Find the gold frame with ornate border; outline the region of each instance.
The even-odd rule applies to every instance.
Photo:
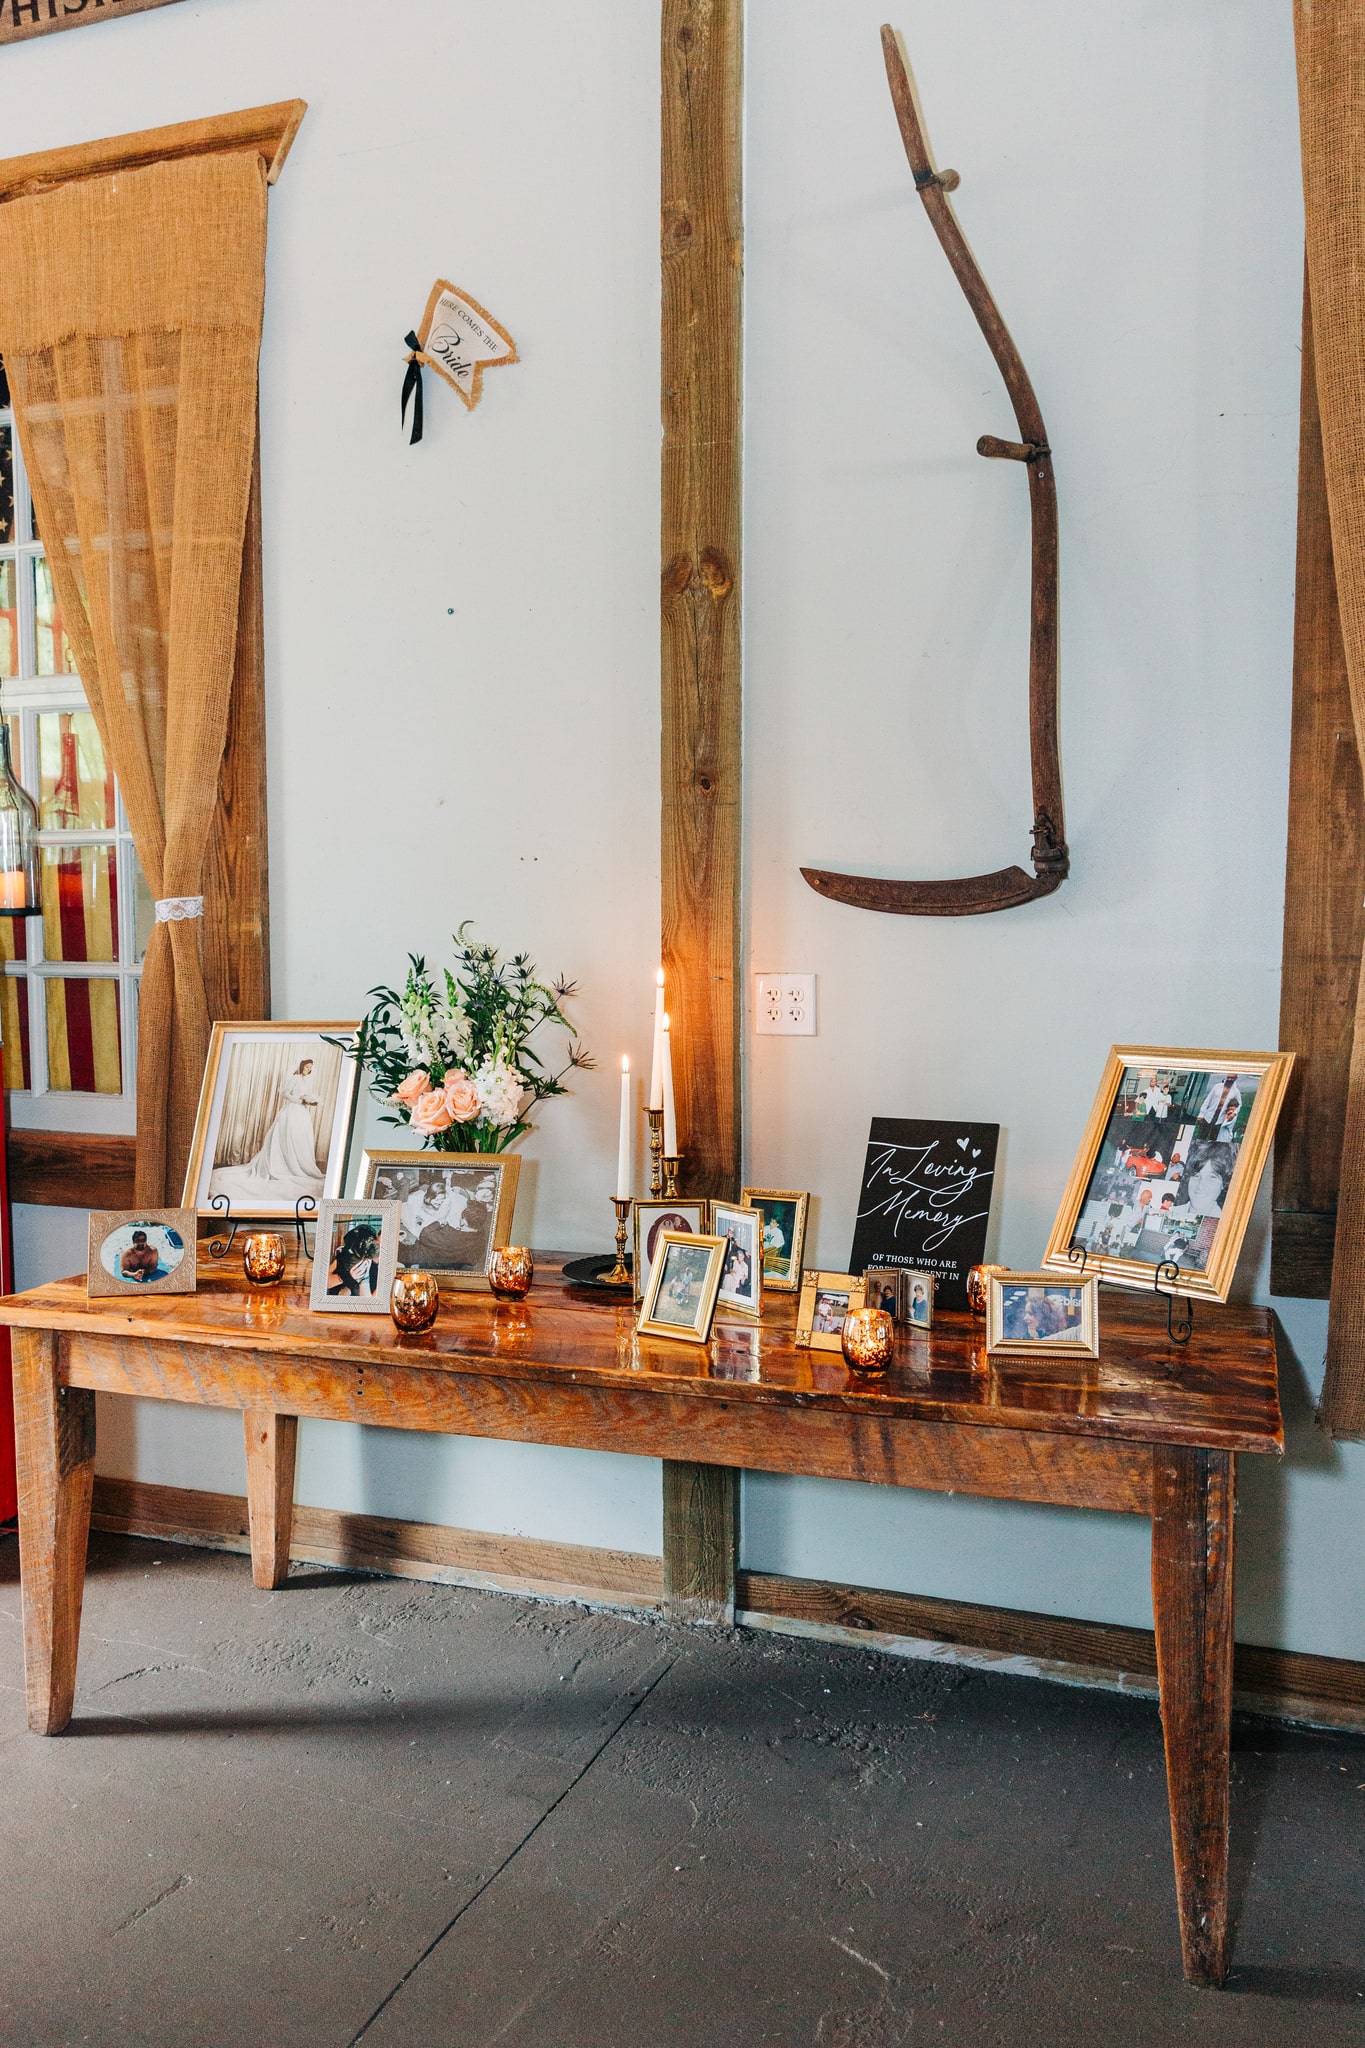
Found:
[[[765,1291],[798,1293],[800,1289],[810,1195],[808,1191],[798,1191],[770,1188],[746,1187],[741,1190],[740,1206],[761,1208],[765,1199],[797,1203],[788,1278],[778,1277],[764,1270]]]
[[[399,1148],[366,1148],[361,1152],[355,1199],[372,1200],[377,1172],[386,1167],[424,1168],[434,1172],[455,1166],[484,1171],[499,1169],[498,1196],[487,1250],[488,1254],[509,1245],[522,1159],[517,1154],[503,1153],[418,1151]],[[430,1271],[442,1292],[482,1291],[488,1287],[487,1260],[476,1270],[458,1271],[436,1266],[424,1259],[413,1260],[411,1268],[404,1262],[400,1245],[397,1269]]]
[[[1098,1298],[1099,1276],[1079,1274],[1073,1265],[1064,1271],[1030,1272],[1000,1271],[989,1274],[987,1282],[986,1348],[989,1358],[1035,1356],[1076,1357],[1093,1360],[1099,1357]],[[1080,1292],[1082,1311],[1079,1338],[1004,1339],[1003,1334],[1003,1287],[1024,1286]]]
[[[225,1212],[212,1207],[206,1194],[202,1204],[197,1199],[209,1138],[216,1134],[223,1110],[213,1119],[214,1102],[225,1050],[231,1051],[230,1040],[252,1034],[353,1039],[360,1029],[358,1020],[339,1022],[308,1020],[236,1020],[213,1024],[182,1194],[182,1206],[194,1206],[199,1217],[223,1222]],[[342,1064],[321,1199],[340,1199],[352,1137],[360,1069],[354,1057],[343,1047]],[[233,1202],[230,1212],[234,1219],[295,1221],[297,1211],[294,1202],[239,1207]]]
[[[865,1306],[865,1282],[861,1276],[811,1269],[803,1271],[794,1340],[796,1347],[823,1350],[841,1351],[841,1332],[815,1331],[813,1327],[816,1295],[821,1292],[835,1292],[848,1295],[847,1315]]]
[[[197,1220],[193,1208],[148,1207],[110,1211],[90,1211],[88,1224],[87,1298],[91,1299],[171,1294],[185,1295],[197,1292]],[[108,1238],[118,1229],[144,1227],[150,1225],[171,1229],[182,1238],[182,1257],[177,1266],[155,1281],[137,1281],[110,1273],[100,1262],[99,1254]]]
[[[670,1199],[651,1196],[633,1199],[631,1217],[632,1249],[632,1273],[634,1300],[637,1305],[642,1301],[645,1290],[639,1279],[644,1267],[641,1250],[641,1236],[640,1219],[642,1210],[658,1210],[666,1213],[695,1208],[700,1212],[700,1223],[697,1235],[710,1235],[711,1202],[706,1198],[678,1197]]]
[[[1112,1048],[1041,1264],[1049,1273],[1076,1273],[1081,1263],[1074,1237],[1125,1071],[1132,1067],[1249,1074],[1259,1077],[1256,1098],[1223,1201],[1219,1223],[1203,1271],[1181,1268],[1175,1287],[1183,1295],[1221,1301],[1227,1300],[1293,1063],[1294,1054],[1123,1045]],[[1159,1265],[1093,1252],[1084,1259],[1084,1272],[1129,1288],[1152,1289],[1161,1270]]]
[[[723,1202],[714,1198],[710,1204],[711,1234],[724,1237],[726,1233],[719,1225],[719,1218],[726,1213],[758,1218],[756,1229],[758,1257],[755,1273],[754,1299],[751,1305],[726,1294],[723,1283],[718,1298],[718,1313],[757,1320],[761,1318],[763,1306],[764,1277],[762,1267],[762,1213],[743,1203]]]
[[[708,1342],[715,1313],[721,1275],[729,1240],[715,1236],[666,1231],[660,1234],[651,1268],[649,1285],[635,1326],[637,1334],[703,1345]],[[658,1321],[653,1313],[666,1272],[668,1251],[673,1247],[705,1247],[708,1252],[708,1265],[703,1279],[698,1316],[690,1326]]]

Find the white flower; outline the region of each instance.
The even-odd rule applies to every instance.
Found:
[[[500,1126],[515,1123],[525,1087],[520,1077],[504,1059],[497,1058],[484,1061],[473,1077],[480,1099],[481,1114],[493,1123]]]

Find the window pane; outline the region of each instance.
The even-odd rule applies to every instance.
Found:
[[[25,977],[0,976],[0,1038],[3,1042],[4,1080],[6,1088],[26,1088],[30,1087],[28,982]],[[3,920],[7,924],[23,922],[18,920]]]
[[[34,578],[37,656],[36,671],[39,675],[72,674],[76,672],[71,650],[62,626],[61,612],[54,593],[49,567],[44,558],[34,560]]]
[[[11,544],[14,540],[14,490],[12,444],[12,429],[8,426],[0,426],[0,544]]]
[[[44,831],[113,831],[116,826],[115,786],[112,771],[108,768],[94,719],[89,712],[41,712],[37,717],[40,782],[40,828]]]
[[[0,561],[0,676],[9,677],[18,674],[18,633],[16,565],[12,560]]]
[[[49,1088],[55,1092],[121,1093],[122,1084],[118,980],[50,979],[45,984]]]
[[[48,960],[113,962],[118,956],[118,891],[116,850],[112,845],[92,846],[42,847],[41,866],[45,953]]]
[[[141,964],[145,957],[155,921],[155,902],[135,853],[133,857],[134,877],[134,917],[135,923],[134,956],[137,963]]]

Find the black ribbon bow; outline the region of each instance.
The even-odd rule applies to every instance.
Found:
[[[400,422],[405,426],[409,399],[413,400],[413,421],[409,445],[414,445],[423,438],[423,387],[422,366],[417,354],[421,345],[415,332],[410,330],[404,339],[410,351],[401,399]]]

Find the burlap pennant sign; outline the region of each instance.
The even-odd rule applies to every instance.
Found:
[[[438,280],[433,286],[420,327],[406,336],[409,353],[400,414],[405,424],[409,399],[415,404],[411,442],[420,441],[423,430],[422,366],[433,368],[450,384],[470,411],[480,402],[484,369],[520,361],[513,337],[476,301],[446,280]]]

